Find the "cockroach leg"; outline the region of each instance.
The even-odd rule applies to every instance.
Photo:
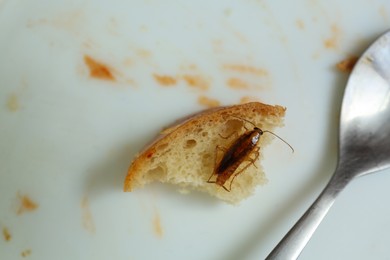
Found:
[[[258,168],[255,163],[258,158],[259,158],[260,154],[259,149],[260,151],[260,147],[258,147],[252,152],[255,154],[255,158],[253,159],[251,158],[250,160],[254,167],[258,169]]]
[[[253,164],[253,163],[252,159],[246,166],[245,164],[245,168],[244,166],[241,170],[234,174],[232,180],[230,181],[229,190],[228,190],[223,186],[226,190],[230,192],[232,185],[233,182],[236,177],[244,171],[251,165]]]
[[[260,154],[259,151],[260,147],[257,147],[255,151],[252,152],[257,155],[254,157],[256,158],[250,158],[248,159],[249,163],[242,169],[239,172],[235,173],[230,183],[230,187],[228,191],[232,190],[231,189],[232,184],[237,175],[241,174],[244,171],[251,165],[252,165],[257,168],[258,168],[255,163],[257,159],[258,159]]]

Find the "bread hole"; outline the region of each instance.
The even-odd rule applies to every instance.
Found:
[[[203,131],[201,135],[204,137],[207,137],[208,136],[208,132],[204,131],[204,133]]]
[[[228,136],[231,135],[235,132],[240,132],[242,129],[244,124],[242,120],[236,119],[231,119],[227,121],[225,125],[224,133],[220,133],[223,134],[224,136]]]
[[[190,140],[187,140],[185,144],[185,148],[188,149],[195,147],[197,143],[197,141],[193,139],[188,139]]]
[[[147,177],[154,180],[163,180],[166,175],[166,167],[163,167],[166,165],[158,165],[158,166],[149,170],[146,174]]]

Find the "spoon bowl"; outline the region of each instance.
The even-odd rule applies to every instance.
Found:
[[[301,252],[308,242],[318,226],[333,204],[337,196],[351,180],[356,177],[379,171],[390,167],[390,30],[378,38],[364,53],[356,64],[349,78],[343,99],[340,121],[339,148],[339,158],[336,170],[330,181],[316,200],[268,256],[267,259],[297,259]]]

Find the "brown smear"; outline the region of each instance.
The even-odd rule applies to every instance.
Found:
[[[247,65],[235,64],[227,64],[223,66],[224,69],[233,71],[241,73],[244,73],[251,74],[262,77],[267,76],[269,75],[268,71],[262,68],[259,68]]]
[[[226,83],[227,83],[228,86],[233,89],[247,89],[249,88],[249,84],[245,81],[241,79],[237,78],[229,78]]]
[[[12,94],[7,98],[6,105],[7,109],[11,112],[16,112],[20,109],[20,105],[18,97],[16,94]]]
[[[2,233],[3,233],[4,240],[8,242],[12,239],[12,237],[9,231],[6,227],[3,227]]]
[[[19,192],[18,195],[20,205],[16,213],[19,215],[20,215],[27,212],[31,212],[37,209],[39,205],[29,197],[26,195],[21,195]]]
[[[88,66],[90,74],[91,77],[94,78],[105,80],[115,80],[115,79],[109,67],[106,65],[102,63],[97,61],[91,57],[87,55],[84,55],[84,61],[87,66]]]
[[[32,251],[31,249],[26,249],[22,251],[21,254],[22,257],[27,257],[31,255]]]
[[[156,209],[155,211],[152,222],[153,228],[153,230],[155,234],[158,238],[162,238],[164,233],[161,222],[161,219],[159,214]]]
[[[209,108],[216,107],[220,106],[220,101],[219,101],[216,99],[211,98],[204,96],[199,96],[198,101],[199,104],[203,106],[205,106]]]
[[[188,74],[186,75],[182,75],[182,79],[186,82],[188,86],[201,90],[208,90],[210,85],[209,80],[208,80],[200,75],[192,75]]]
[[[171,76],[165,75],[161,75],[153,74],[154,79],[161,85],[164,86],[173,86],[177,84],[177,79]]]
[[[337,69],[342,72],[350,73],[353,69],[355,65],[358,60],[358,57],[354,56],[352,56],[336,64]]]
[[[337,25],[333,24],[331,27],[331,36],[324,41],[324,46],[328,49],[337,49],[337,48],[339,44],[341,34],[341,30],[340,29]]]
[[[84,196],[81,202],[82,216],[82,224],[83,226],[89,233],[94,234],[96,230],[92,214],[90,209],[88,197]]]

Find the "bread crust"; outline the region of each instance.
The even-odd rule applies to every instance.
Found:
[[[236,116],[244,118],[249,114],[255,113],[264,118],[283,118],[285,114],[286,108],[278,105],[273,106],[257,102],[249,102],[251,103],[209,109],[202,111],[184,119],[165,130],[133,160],[128,170],[128,172],[124,182],[124,191],[128,192],[144,185],[142,176],[144,173],[142,169],[148,164],[150,159],[156,151],[156,148],[162,143],[173,143],[175,139],[184,137],[186,133],[195,127],[195,125],[203,125],[211,121],[220,121],[232,116]],[[215,147],[209,148],[214,149]]]

